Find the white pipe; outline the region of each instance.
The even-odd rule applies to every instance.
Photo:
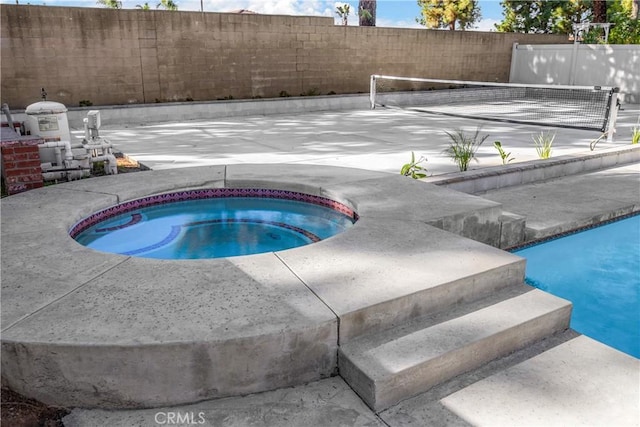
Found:
[[[109,159],[107,160],[108,168],[105,168],[108,174],[115,175],[118,173],[116,157],[112,154],[108,154],[105,156]]]
[[[63,179],[71,180],[85,178],[90,176],[90,172],[87,170],[75,170],[71,171],[60,171],[48,172],[42,173],[43,180],[48,181]]]
[[[60,140],[62,141],[50,141],[39,144],[39,146],[49,148],[64,148],[65,152],[65,160],[72,161],[73,159],[73,154],[71,150],[71,145],[70,141]]]
[[[56,146],[54,149],[55,154],[56,162],[57,165],[66,167],[68,166],[64,164],[62,158],[62,148]]]
[[[106,154],[107,155],[102,155],[93,157],[89,160],[93,163],[94,163],[102,161],[110,162],[112,156],[115,160],[115,156]]]
[[[97,148],[104,149],[111,149],[113,144],[105,142],[95,144],[91,143],[83,144],[83,148],[88,149],[99,149]]]
[[[117,162],[116,157],[112,154],[106,154],[99,156],[91,157],[90,161],[93,163],[103,161],[106,163],[104,168],[106,175],[113,175],[117,174]]]
[[[15,131],[15,128],[11,114],[7,103],[3,103],[1,108],[7,119],[8,124],[10,128],[10,129]]]

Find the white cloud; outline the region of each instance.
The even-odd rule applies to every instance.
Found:
[[[332,16],[335,9],[333,6],[336,2],[328,0],[201,0],[205,11],[210,12],[226,12],[241,9],[247,9],[257,13],[277,15],[283,15]],[[199,11],[201,6],[200,0],[176,0],[180,11]],[[125,7],[132,3],[136,0],[125,0]]]
[[[341,1],[331,0],[202,0],[202,5],[206,12],[227,12],[240,9],[247,9],[257,13],[277,15],[289,15],[322,16],[333,17],[336,25],[341,25],[341,20],[335,12],[337,6],[345,4],[346,0]],[[90,7],[99,7],[96,0],[18,0],[22,4],[26,3],[39,4]],[[415,22],[415,18],[391,19],[378,15],[377,20],[377,27],[414,28],[425,28]],[[201,0],[174,0],[177,4],[180,11],[200,11],[201,5]],[[123,8],[130,9],[147,2],[154,10],[159,0],[123,0]],[[494,24],[500,21],[493,19],[483,19],[476,26],[475,31],[495,31]],[[352,6],[348,19],[348,26],[358,26],[357,8]],[[16,0],[0,0],[0,3],[14,3]]]
[[[492,19],[482,19],[480,22],[476,23],[473,29],[470,30],[477,31],[496,31],[495,24],[497,24],[501,22],[500,20]]]
[[[376,26],[381,27],[409,28],[413,28],[424,29],[425,27],[416,22],[415,19],[413,21],[401,20],[395,20],[397,21],[376,17]]]

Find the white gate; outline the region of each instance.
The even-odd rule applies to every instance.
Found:
[[[515,43],[513,49],[510,76],[511,83],[552,84],[590,86],[611,86],[620,88],[620,101],[625,103],[640,104],[640,45],[593,45],[577,44],[555,45],[520,45]]]

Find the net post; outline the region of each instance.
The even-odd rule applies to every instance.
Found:
[[[376,75],[371,75],[370,80],[370,107],[371,109],[375,109],[375,105],[376,85]]]
[[[615,131],[617,117],[618,107],[618,88],[614,88],[612,91],[609,103],[609,108],[607,120],[607,142],[609,143],[613,142],[613,138]]]
[[[515,81],[516,79],[517,60],[518,50],[518,46],[519,46],[518,42],[514,42],[512,48],[511,62],[510,66],[509,81],[511,83]]]

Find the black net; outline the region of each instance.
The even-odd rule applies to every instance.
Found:
[[[561,127],[606,131],[612,94],[618,89],[611,88],[581,88],[526,86],[503,84],[484,85],[480,82],[459,82],[443,83],[439,80],[431,82],[426,81],[388,79],[376,77],[375,105],[406,108],[418,111],[462,117]]]

